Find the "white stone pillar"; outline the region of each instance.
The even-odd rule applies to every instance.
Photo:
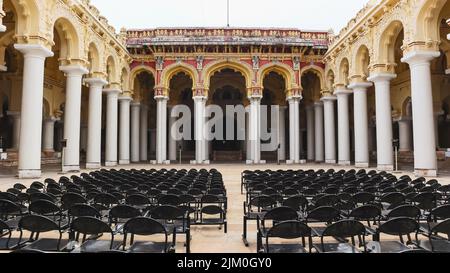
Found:
[[[307,160],[310,161],[314,161],[315,157],[315,134],[314,113],[314,107],[311,105],[306,107],[307,130]]]
[[[250,139],[250,115],[249,111],[246,111],[245,118],[246,116],[246,159],[247,163],[253,162],[252,161],[252,150],[251,152],[252,147]]]
[[[169,134],[168,141],[169,141],[168,145],[169,155],[169,159],[171,162],[175,162],[177,159],[177,145],[176,136],[174,135],[172,135],[172,127],[175,122],[176,122],[177,118],[178,117],[172,117],[171,113],[173,108],[171,106],[169,109],[169,128],[168,130]]]
[[[408,152],[412,151],[412,121],[410,117],[403,117],[398,120],[399,130],[399,151],[402,152]]]
[[[120,119],[119,142],[119,165],[130,165],[130,106],[132,98],[128,96],[119,96],[120,106]]]
[[[338,107],[338,153],[339,151],[338,158],[338,164],[342,166],[348,166],[351,164],[350,157],[350,137],[349,114],[349,96],[351,93],[351,91],[346,89],[339,89],[334,92],[337,97]]]
[[[285,161],[286,159],[286,127],[285,129],[286,107],[284,106],[280,106],[279,111],[279,125],[278,130],[279,128],[279,132],[278,134],[279,138],[278,142],[280,146],[280,148],[278,151],[278,157],[280,161]]]
[[[67,140],[67,146],[64,150],[63,166],[62,169],[63,172],[80,171],[80,143],[81,99],[82,77],[89,72],[86,68],[78,65],[72,65],[68,66],[63,66],[59,69],[66,74],[66,100],[64,114],[65,123],[64,130],[64,139]]]
[[[13,131],[12,144],[11,151],[18,151],[19,149],[20,136],[21,124],[21,113],[19,112],[9,112],[11,111],[7,112],[7,115],[12,117],[13,121]]]
[[[353,89],[354,97],[354,130],[355,138],[354,136],[355,146],[355,166],[358,168],[368,168],[370,159],[369,158],[369,135],[368,128],[369,130],[368,119],[367,94],[367,89],[373,84],[366,82],[362,83],[356,83],[349,85],[349,88]]]
[[[250,135],[249,139],[251,143],[251,152],[252,152],[251,156],[252,164],[261,164],[261,128],[260,121],[261,109],[260,105],[262,97],[263,96],[257,95],[249,97],[250,103],[250,114],[249,112],[250,126],[249,131]]]
[[[299,109],[300,97],[295,96],[288,98],[290,117],[289,115],[290,133],[290,160],[288,160],[288,164],[300,164],[300,134]]]
[[[54,129],[55,123],[57,119],[53,117],[48,117],[50,118],[45,119],[43,123],[43,145],[42,149],[44,153],[45,152],[50,153],[55,152],[54,147]]]
[[[131,105],[131,162],[136,163],[140,161],[140,128],[141,105],[139,102],[133,102]]]
[[[392,114],[390,92],[390,81],[396,77],[396,74],[386,73],[378,73],[371,76],[368,80],[374,82],[375,86],[376,100],[376,117],[377,151],[378,170],[385,171],[391,171],[394,169],[393,150],[393,143]]]
[[[335,107],[334,105],[336,100],[336,96],[326,96],[322,98],[324,106],[324,117],[325,127],[324,131],[325,135],[325,164],[337,164],[336,149],[336,139],[335,135],[336,131],[335,114]]]
[[[315,161],[318,163],[324,162],[324,108],[324,104],[321,102],[316,102],[314,106],[315,108]]]
[[[148,161],[148,106],[146,105],[141,105],[140,120],[140,151],[139,153],[140,161],[144,161],[142,162]],[[153,130],[152,134],[151,143],[155,145],[150,145],[152,149],[156,148],[156,137]]]
[[[195,159],[194,164],[203,164],[205,155],[205,125],[205,112],[206,96],[193,96],[194,104],[194,127],[195,149]]]
[[[103,91],[107,94],[106,125],[106,140],[105,163],[105,167],[113,167],[117,166],[118,157],[117,153],[118,139],[118,96],[121,91],[116,89],[106,89]]]
[[[440,52],[420,51],[414,51],[406,54],[402,61],[409,64],[411,73],[411,92],[413,119],[414,151],[415,161],[415,174],[419,176],[437,176],[436,131],[435,132],[433,103],[431,75],[430,70],[430,64],[431,60],[440,56]]]
[[[101,167],[101,154],[102,112],[102,92],[103,86],[108,83],[103,79],[97,78],[90,78],[84,80],[89,86],[89,112],[88,127],[87,148],[86,169],[97,169]]]
[[[41,148],[42,126],[43,93],[44,77],[44,66],[45,58],[53,56],[52,52],[46,48],[40,45],[24,44],[15,44],[14,48],[24,54],[23,81],[22,95],[20,141],[19,152],[18,174],[19,178],[39,178],[41,175]]]
[[[167,109],[167,105],[168,97],[162,96],[155,97],[157,104],[157,129],[156,134],[157,132],[156,149],[156,164],[167,164]]]

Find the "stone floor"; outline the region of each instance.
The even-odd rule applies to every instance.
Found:
[[[229,203],[228,208],[228,232],[227,234],[215,227],[201,227],[197,226],[192,228],[192,239],[191,251],[194,253],[255,253],[256,249],[256,225],[249,223],[248,231],[249,248],[245,247],[242,241],[243,217],[243,204],[245,196],[240,194],[240,178],[243,170],[270,169],[274,170],[283,169],[310,169],[331,168],[331,166],[317,165],[304,165],[298,166],[276,165],[267,164],[263,165],[251,166],[239,164],[217,164],[219,165],[197,166],[194,168],[215,168],[223,174],[223,178],[227,189]],[[36,180],[20,180],[15,178],[12,170],[0,176],[0,190],[4,191],[11,187],[18,182],[28,185]],[[58,179],[62,174],[58,172],[58,167],[55,166],[45,169],[42,177]],[[120,168],[130,169],[133,168],[140,169],[144,168],[146,169],[155,168],[155,166],[142,164],[138,165],[130,165],[126,167],[121,166]],[[189,169],[194,167],[190,165],[169,165],[163,167],[169,169],[173,168],[178,169],[184,168]],[[450,174],[437,178],[441,184],[450,184]],[[185,237],[180,235],[178,238],[180,242],[177,246],[177,252],[184,252],[183,242]],[[395,175],[400,176],[405,174],[413,176],[411,172],[400,172]],[[339,167],[332,167],[336,169],[342,169]],[[70,176],[71,174],[64,174]]]

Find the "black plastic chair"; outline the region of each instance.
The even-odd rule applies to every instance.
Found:
[[[404,217],[400,217],[389,220],[381,225],[377,230],[377,239],[379,246],[379,251],[382,253],[398,253],[411,249],[405,244],[409,243],[412,245],[411,234],[415,234],[417,242],[417,237],[419,230],[419,223],[415,219]],[[386,234],[394,236],[399,236],[399,241],[388,241],[380,240],[380,234]],[[408,242],[405,242],[403,236],[408,236]],[[369,252],[373,252],[373,249],[368,249]]]
[[[108,218],[109,220],[109,225],[115,228],[113,228],[114,232],[119,233],[123,232],[122,231],[123,225],[124,224],[129,220],[137,217],[142,216],[142,214],[140,210],[134,207],[127,205],[118,205],[110,209]]]
[[[314,247],[319,253],[360,253],[359,246],[364,246],[364,252],[365,250],[365,245],[366,227],[361,223],[357,221],[353,220],[341,220],[326,227],[321,236],[321,244],[315,244]],[[324,240],[325,237],[332,237],[336,238],[341,242],[333,243],[325,243]],[[344,243],[344,239],[351,238],[351,244],[348,243]],[[357,237],[359,245],[358,246],[356,242],[355,237]]]
[[[12,238],[13,229],[5,222],[1,220],[0,221],[0,250],[9,250],[13,249],[18,246],[19,240],[15,238]]]
[[[265,236],[265,244],[261,243],[262,249],[259,250],[259,252],[268,253],[304,253],[311,252],[312,245],[311,228],[305,224],[299,221],[287,221],[281,222],[276,224],[268,230]],[[270,243],[270,238],[278,238],[287,240],[300,239],[301,237],[302,243],[298,242],[289,244],[284,243],[282,244],[276,244]],[[308,246],[309,250],[306,250],[306,239],[308,242]],[[258,233],[258,237],[261,235],[262,234]],[[260,242],[261,238],[258,238]]]
[[[123,250],[132,253],[164,253],[175,252],[174,248],[175,244],[170,245],[168,241],[168,233],[166,229],[162,224],[155,220],[149,218],[143,217],[138,217],[128,221],[124,226]],[[136,235],[143,236],[147,236],[158,235],[156,234],[164,235],[164,242],[142,241],[135,242],[134,238]],[[130,237],[129,246],[127,250],[127,238]]]
[[[425,241],[419,241],[417,244],[419,247],[428,251],[442,253],[450,253],[450,219],[448,219],[439,223],[432,227],[427,236],[429,240]],[[447,237],[442,236],[439,234],[445,235]]]
[[[72,250],[72,252],[79,253],[97,253],[105,251],[114,250],[121,246],[121,242],[114,242],[114,233],[108,224],[94,217],[79,217],[72,221],[70,228],[74,235],[74,239],[76,242],[80,242],[80,236],[82,236],[81,243],[80,247]],[[104,233],[110,234],[111,238],[110,241],[100,240]],[[92,234],[92,237],[86,237]]]
[[[247,238],[248,221],[256,221],[259,215],[261,218],[266,212],[266,211],[271,209],[275,207],[277,203],[272,197],[263,195],[252,198],[248,204],[245,200],[244,205],[243,228],[243,236],[242,234],[243,241],[246,247],[250,246],[249,245]]]
[[[326,226],[341,219],[341,212],[335,208],[333,207],[326,206],[324,207],[320,207],[313,210],[309,212],[305,220],[307,224],[312,223],[321,223],[324,225],[320,226],[314,226],[312,229],[313,234],[312,232],[313,237],[320,237],[325,229],[326,229]]]
[[[224,233],[227,233],[227,225],[226,212],[221,206],[215,205],[210,205],[202,207],[199,214],[200,214],[199,222],[195,223],[195,225],[208,225],[206,226],[214,225],[218,225],[219,229],[224,228]]]
[[[19,242],[19,246],[25,246],[26,249],[40,250],[46,252],[58,252],[64,250],[70,240],[62,239],[63,234],[63,230],[60,228],[59,224],[46,217],[38,215],[28,215],[22,217],[19,222],[18,225],[20,233]],[[49,232],[57,232],[59,235],[58,239],[39,239],[40,233],[46,233]],[[24,231],[28,231],[31,233],[29,239],[26,241],[22,241]]]

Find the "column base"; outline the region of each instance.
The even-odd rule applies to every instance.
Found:
[[[162,162],[159,162],[155,160],[153,160],[149,162],[153,165],[169,165],[172,163],[168,160]]]
[[[355,167],[358,168],[369,168],[369,163],[355,163]]]
[[[377,166],[377,170],[380,171],[392,171],[394,170],[394,166],[392,165],[380,165],[380,164]]]
[[[119,160],[119,165],[129,165],[130,164],[130,160]]]
[[[189,164],[194,165],[210,165],[210,161],[208,160],[197,162],[199,161],[193,160],[189,162],[191,163]]]
[[[438,176],[438,172],[437,170],[425,169],[415,169],[415,171],[414,172],[417,177],[436,177]]]
[[[248,165],[257,165],[266,164],[266,160],[261,160],[257,162],[256,162],[252,160],[247,160],[246,163]]]
[[[116,167],[117,166],[117,162],[107,162],[109,161],[105,162],[105,166],[108,167]]]
[[[325,162],[326,164],[330,164],[334,165],[338,162],[335,160],[326,160]]]
[[[37,179],[41,178],[42,174],[42,171],[40,170],[20,170],[19,169],[18,174],[19,179]]]
[[[351,164],[351,162],[350,161],[342,160],[340,161],[339,161],[338,165],[341,166],[350,166]]]
[[[64,166],[62,167],[62,171],[63,173],[74,172],[80,172],[80,166],[78,165],[76,166]]]
[[[294,165],[295,163],[295,161],[293,160],[286,160],[286,164],[289,165]]]
[[[89,169],[100,169],[101,167],[101,163],[86,163],[86,168]]]

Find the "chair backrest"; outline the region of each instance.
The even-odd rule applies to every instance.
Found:
[[[320,207],[313,210],[308,213],[307,220],[308,222],[313,221],[329,223],[338,220],[340,217],[340,211],[333,207],[325,206],[324,207]]]
[[[440,220],[449,219],[450,219],[450,204],[446,205],[440,206],[432,210],[430,214],[430,217],[433,217]]]
[[[356,208],[350,213],[349,217],[356,219],[354,220],[366,221],[377,220],[381,217],[382,213],[381,209],[377,206],[373,205],[365,205],[360,207]]]
[[[32,213],[43,215],[54,214],[60,213],[61,211],[59,207],[54,203],[50,201],[44,200],[33,201],[29,206],[29,211]]]
[[[299,216],[296,210],[292,209],[293,208],[282,206],[284,207],[278,207],[271,210],[266,213],[263,217],[263,222],[267,220],[272,220],[278,222],[293,220],[298,220]]]
[[[328,226],[324,231],[322,235],[322,237],[326,237],[328,236],[341,238],[345,238],[357,236],[365,236],[366,232],[366,230],[365,226],[361,223],[357,221],[353,220],[341,220]]]
[[[137,208],[127,205],[118,205],[114,207],[109,211],[109,215],[110,219],[131,219],[137,217],[142,216],[141,212]]]
[[[399,236],[406,235],[417,232],[419,228],[419,226],[418,222],[414,219],[406,217],[400,217],[398,218],[394,218],[380,225],[378,229],[379,232],[391,235],[397,235]]]
[[[9,216],[20,214],[22,213],[22,211],[21,207],[17,204],[11,201],[7,200],[0,199],[0,220],[1,218],[5,219]]]
[[[249,207],[253,207],[261,209],[264,208],[272,207],[272,206],[276,205],[276,201],[271,197],[266,195],[260,195],[262,196],[258,196],[251,199],[249,203]]]
[[[87,235],[95,235],[105,233],[112,233],[110,226],[106,223],[97,218],[93,217],[89,217],[83,216],[85,217],[79,217],[73,220],[70,227],[75,232]]]
[[[98,218],[102,216],[101,215],[99,211],[95,208],[89,205],[85,204],[76,204],[72,206],[71,206],[68,211],[69,216],[74,217],[94,217]]]
[[[73,205],[78,204],[86,204],[87,202],[86,197],[85,199],[82,195],[75,193],[66,193],[61,197],[62,209],[66,209],[64,210],[70,209]]]
[[[351,200],[355,203],[358,204],[365,204],[376,201],[375,200],[375,196],[373,193],[365,192],[361,192],[353,195]]]
[[[311,237],[311,228],[304,223],[294,220],[290,221],[285,221],[275,224],[267,233],[267,241],[269,237],[275,238],[288,239],[294,239],[304,237]]]
[[[59,227],[57,223],[56,223],[50,219],[44,216],[38,215],[27,215],[22,217],[19,221],[18,225],[19,229],[37,233],[54,231],[58,230],[59,232]]]
[[[396,208],[389,212],[389,213],[387,216],[389,219],[401,217],[406,217],[410,218],[417,219],[421,216],[421,211],[418,207],[411,205],[404,205]]]
[[[308,201],[304,196],[296,195],[298,196],[293,196],[287,199],[283,202],[283,206],[289,207],[297,211],[302,211],[306,209],[308,205]]]
[[[126,202],[128,205],[137,206],[143,206],[148,205],[151,203],[148,197],[144,195],[140,194],[135,194],[131,195],[126,198]]]
[[[203,214],[212,215],[221,215],[221,217],[223,216],[225,212],[224,211],[220,206],[214,205],[209,205],[201,208],[201,211],[200,211],[203,216]]]
[[[186,214],[185,215],[185,210],[183,210],[177,207],[168,205],[164,205],[162,206],[156,207],[151,213],[151,218],[159,220],[178,220],[183,218]]]
[[[431,229],[430,234],[444,234],[446,235],[448,240],[450,241],[450,219],[448,219],[444,221],[439,223]],[[431,236],[430,237],[431,239]]]
[[[158,203],[162,205],[170,205],[177,206],[182,203],[179,197],[179,196],[171,194],[166,194],[168,195],[163,195],[158,198]]]
[[[144,217],[137,217],[127,221],[124,226],[124,232],[127,233],[135,235],[147,236],[157,234],[165,234],[167,238],[167,233],[166,229],[162,224],[155,220],[150,218]]]

